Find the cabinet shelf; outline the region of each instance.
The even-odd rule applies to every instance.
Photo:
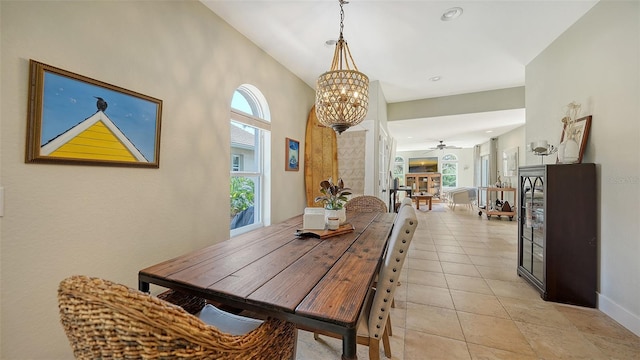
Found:
[[[525,279],[539,291],[544,300],[591,307],[596,307],[597,262],[596,195],[596,183],[595,164],[555,164],[551,165],[525,166],[519,168],[518,177],[519,181],[518,254],[518,275]]]

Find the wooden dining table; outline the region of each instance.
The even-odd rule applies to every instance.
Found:
[[[296,236],[296,231],[302,228],[302,214],[282,222],[261,228],[151,266],[139,271],[139,290],[149,292],[151,284],[193,294],[224,305],[253,312],[262,316],[272,316],[292,322],[305,329],[330,331],[342,336],[342,359],[356,359],[356,334],[358,317],[365,303],[371,295],[370,289],[375,279],[395,217],[394,213],[367,212],[347,213],[347,222],[353,225],[355,231],[323,239]]]

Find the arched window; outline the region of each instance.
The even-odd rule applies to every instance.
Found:
[[[269,208],[270,198],[270,180],[268,170],[270,166],[270,134],[271,126],[269,109],[265,98],[257,88],[251,85],[245,84],[235,90],[231,103],[230,126],[231,161],[230,176],[230,235],[233,236],[269,224],[270,220]]]
[[[442,186],[445,188],[453,188],[458,187],[457,177],[458,175],[458,159],[456,155],[452,154],[446,154],[441,158],[442,168]]]

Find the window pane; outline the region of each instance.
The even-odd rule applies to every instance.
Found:
[[[256,128],[233,121],[231,121],[231,152],[232,156],[231,167],[231,171],[258,172],[260,171],[257,150],[259,147],[259,132]],[[235,158],[240,158],[240,167],[236,170],[234,167]]]
[[[455,175],[457,172],[457,164],[455,163],[442,163],[442,174],[444,174]]]
[[[230,228],[231,230],[256,223],[259,221],[256,210],[255,212],[255,201],[258,197],[256,191],[260,187],[258,186],[259,178],[257,177],[239,177],[231,176],[230,195]]]
[[[457,176],[455,175],[443,175],[442,178],[443,186],[446,187],[457,187]]]
[[[255,115],[249,102],[245,96],[240,92],[236,90],[234,93],[231,104],[232,108],[242,111],[249,114]]]

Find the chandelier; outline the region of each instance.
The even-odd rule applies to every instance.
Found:
[[[348,45],[343,36],[344,18],[343,5],[349,2],[344,0],[339,0],[340,6],[340,34],[336,45],[330,70],[319,76],[316,88],[316,116],[322,125],[333,128],[339,135],[350,127],[358,124],[363,121],[367,113],[368,103],[369,80],[366,75],[358,71],[350,52]]]

